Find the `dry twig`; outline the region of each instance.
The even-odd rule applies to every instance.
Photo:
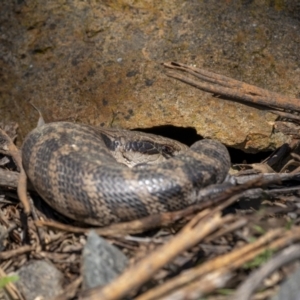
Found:
[[[178,72],[171,71],[167,72],[167,75],[189,84],[207,92],[219,95],[243,102],[250,103],[280,110],[291,110],[300,112],[300,99],[293,98],[269,91],[231,78],[208,71],[183,64],[174,62],[170,62],[162,64],[167,68],[178,71],[182,71],[194,76],[202,81],[193,79]],[[296,116],[295,120],[299,120],[299,116]],[[276,113],[275,109],[271,112]],[[291,114],[288,118],[292,118]]]
[[[136,300],[151,300],[158,299],[167,295],[174,293],[188,284],[192,284],[196,279],[199,284],[199,278],[212,272],[225,268],[230,272],[241,265],[257,256],[261,251],[264,251],[266,245],[271,241],[278,237],[282,234],[283,230],[277,229],[269,232],[260,238],[256,242],[247,245],[239,249],[234,250],[229,253],[215,258],[202,264],[201,265],[183,273],[175,278],[168,281],[162,285],[155,288],[143,294],[136,298]],[[203,292],[198,290],[197,296],[201,295]],[[184,298],[177,298],[180,299],[186,299]],[[222,271],[222,277],[224,274]]]
[[[189,293],[193,292],[192,296],[181,293],[182,297],[177,297],[176,300],[191,299],[197,299],[206,293],[211,292],[217,288],[222,287],[219,285],[211,285],[211,289],[208,289],[208,285],[202,284],[202,276],[210,274],[212,272],[220,272],[220,281],[214,279],[216,283],[220,284],[221,282],[225,283],[224,278],[230,278],[231,272],[253,259],[258,255],[267,250],[278,250],[294,241],[300,241],[300,227],[294,227],[291,231],[286,231],[283,229],[279,229],[271,230],[251,244],[248,244],[241,248],[234,250],[227,254],[215,258],[176,277],[136,298],[136,300],[153,300],[160,299],[165,296],[169,297],[176,294],[179,289],[183,292],[186,287]],[[197,280],[198,286],[193,284]],[[235,299],[245,299],[243,297]],[[200,286],[205,289],[201,290]],[[205,276],[204,279],[206,281]]]
[[[21,153],[17,148],[10,137],[7,135],[5,131],[0,128],[0,153],[11,156],[15,162],[20,172],[18,183],[18,196],[24,207],[24,212],[27,214],[31,213],[30,212],[30,205],[27,198],[27,177],[22,165],[22,160]]]
[[[209,234],[214,231],[228,221],[228,217],[221,218],[219,213],[213,217],[208,219],[205,215],[209,212],[203,211],[195,216],[176,236],[167,243],[158,248],[137,264],[126,271],[115,280],[102,288],[97,288],[90,290],[83,295],[82,299],[91,300],[98,299],[107,300],[120,299],[139,287],[146,282],[161,268],[166,264],[174,259],[177,255],[190,248],[202,240]]]
[[[11,258],[25,253],[33,251],[36,248],[33,246],[29,245],[25,245],[13,250],[4,251],[0,252],[0,260],[3,260]]]
[[[240,285],[234,294],[231,299],[234,300],[239,300],[241,299],[246,300],[251,299],[252,295],[257,288],[262,284],[263,280],[269,276],[275,271],[288,263],[300,258],[300,245],[292,245],[281,252],[271,259],[257,270],[253,271],[251,275]]]

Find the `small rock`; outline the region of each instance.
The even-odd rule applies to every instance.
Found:
[[[128,260],[126,256],[117,248],[110,244],[104,239],[97,235],[96,231],[91,231],[88,235],[87,242],[84,248],[83,253],[83,261],[82,268],[83,280],[83,284],[84,288],[92,288],[97,286],[101,286],[105,285],[110,282],[118,275],[123,271],[127,264]]]
[[[300,291],[299,287],[300,281],[300,269],[299,269],[289,277],[280,287],[278,293],[270,300],[296,300],[300,299]]]
[[[47,261],[43,261],[33,260],[28,263],[20,268],[17,273],[20,279],[15,283],[20,292],[26,297],[24,298],[29,300],[33,299],[38,299],[40,296],[43,300],[52,299],[58,295],[62,290],[63,274],[51,263]]]

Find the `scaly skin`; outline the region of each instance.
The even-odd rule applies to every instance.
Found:
[[[114,223],[132,220],[159,213],[179,210],[197,202],[197,195],[202,188],[212,184],[223,182],[228,172],[230,165],[230,159],[227,149],[219,142],[212,140],[203,140],[197,142],[190,148],[176,141],[158,136],[139,132],[111,129],[97,128],[92,126],[62,122],[57,122],[44,125],[35,129],[26,137],[22,149],[22,156],[24,169],[34,187],[44,200],[52,207],[61,213],[75,220],[94,225],[103,226]]]

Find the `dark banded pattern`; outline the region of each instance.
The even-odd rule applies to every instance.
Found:
[[[155,135],[132,131],[99,128],[65,122],[45,124],[33,130],[26,138],[22,148],[23,166],[30,180],[37,191],[48,204],[61,213],[73,219],[89,224],[102,226],[118,222],[127,221],[163,212],[179,210],[196,202],[200,190],[207,185],[223,182],[228,172],[230,165],[230,159],[227,149],[217,141],[211,140],[204,140],[197,142],[190,148],[178,142]]]

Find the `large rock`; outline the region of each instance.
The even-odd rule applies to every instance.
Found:
[[[289,138],[273,131],[273,122],[277,116],[265,111],[238,103],[218,99],[209,94],[165,76],[161,62],[173,60],[194,65],[283,94],[300,97],[300,56],[299,45],[300,39],[299,6],[296,1],[288,0],[273,5],[260,1],[178,1],[143,1],[134,2],[126,0],[114,2],[106,1],[27,1],[5,1],[1,4],[0,19],[1,26],[0,63],[1,80],[0,107],[0,118],[20,122],[20,142],[27,132],[35,126],[38,115],[29,104],[31,100],[49,121],[70,120],[93,124],[129,128],[148,128],[153,126],[170,125],[195,128],[200,136],[216,138],[230,146],[254,152],[259,150],[274,149]]]

